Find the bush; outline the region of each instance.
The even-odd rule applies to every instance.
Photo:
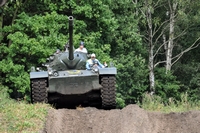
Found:
[[[156,95],[160,96],[164,101],[163,102],[168,100],[168,99],[172,97],[176,99],[176,100],[180,100],[180,94],[181,92],[180,87],[182,86],[180,82],[176,80],[176,76],[173,75],[172,72],[167,72],[167,74],[165,68],[157,68],[155,71],[155,77],[156,81],[155,79],[156,92],[155,90]]]
[[[121,55],[120,54],[119,59],[116,64],[117,70],[117,97],[118,102],[121,101],[120,103],[125,102],[126,106],[128,104],[136,103],[139,100],[142,95],[147,89],[147,71],[148,73],[147,69],[145,65],[145,60],[139,55],[137,55],[133,52],[130,53],[126,55]]]

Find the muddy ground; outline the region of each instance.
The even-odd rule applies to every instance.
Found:
[[[117,109],[113,110],[99,110],[95,108],[87,107],[88,108],[68,109],[57,109],[59,110],[53,109],[49,110],[46,123],[43,132],[46,133],[200,133],[200,111],[193,111],[182,113],[172,113],[166,114],[155,112],[149,112],[142,109],[136,105],[130,105],[121,110]]]

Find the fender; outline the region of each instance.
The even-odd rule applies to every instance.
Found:
[[[116,67],[111,67],[107,68],[99,68],[99,74],[102,75],[116,75],[117,74],[117,70]]]
[[[48,72],[46,71],[40,71],[38,72],[30,72],[30,79],[43,78],[48,78]]]

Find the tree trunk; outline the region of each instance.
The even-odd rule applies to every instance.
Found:
[[[153,48],[151,45],[149,48],[149,66],[148,64],[149,72],[149,76],[150,86],[150,90],[151,92],[155,92],[155,84],[154,69],[154,61],[153,52]]]
[[[171,71],[172,61],[172,53],[174,45],[174,33],[175,17],[175,13],[177,5],[177,3],[173,3],[172,6],[172,8],[169,2],[170,10],[170,15],[169,30],[169,39],[167,47],[166,56],[166,73],[169,71]]]
[[[149,53],[149,62],[148,66],[149,70],[149,74],[150,88],[151,93],[154,92],[155,92],[155,83],[154,68],[154,52],[153,54],[154,50],[153,52],[154,47],[153,42],[153,35],[152,22],[152,18],[151,14],[150,5],[148,1],[149,0],[146,0],[147,10],[146,15],[148,27],[148,45],[149,51],[148,49]]]
[[[8,0],[0,0],[0,7],[4,5],[7,1]]]

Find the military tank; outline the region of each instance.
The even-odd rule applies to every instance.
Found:
[[[73,43],[73,16],[69,16],[69,45],[68,50],[63,52],[59,52],[55,53],[49,57],[44,65],[46,68],[46,70],[37,70],[33,66],[30,73],[31,93],[31,99],[32,103],[36,103],[41,102],[65,105],[67,106],[76,105],[74,106],[81,105],[92,106],[99,107],[105,109],[110,109],[115,108],[116,104],[115,97],[115,89],[117,69],[113,65],[103,68],[98,68],[98,70],[92,68],[91,70],[86,70],[86,62],[88,59],[88,54],[80,52],[74,52]]]

